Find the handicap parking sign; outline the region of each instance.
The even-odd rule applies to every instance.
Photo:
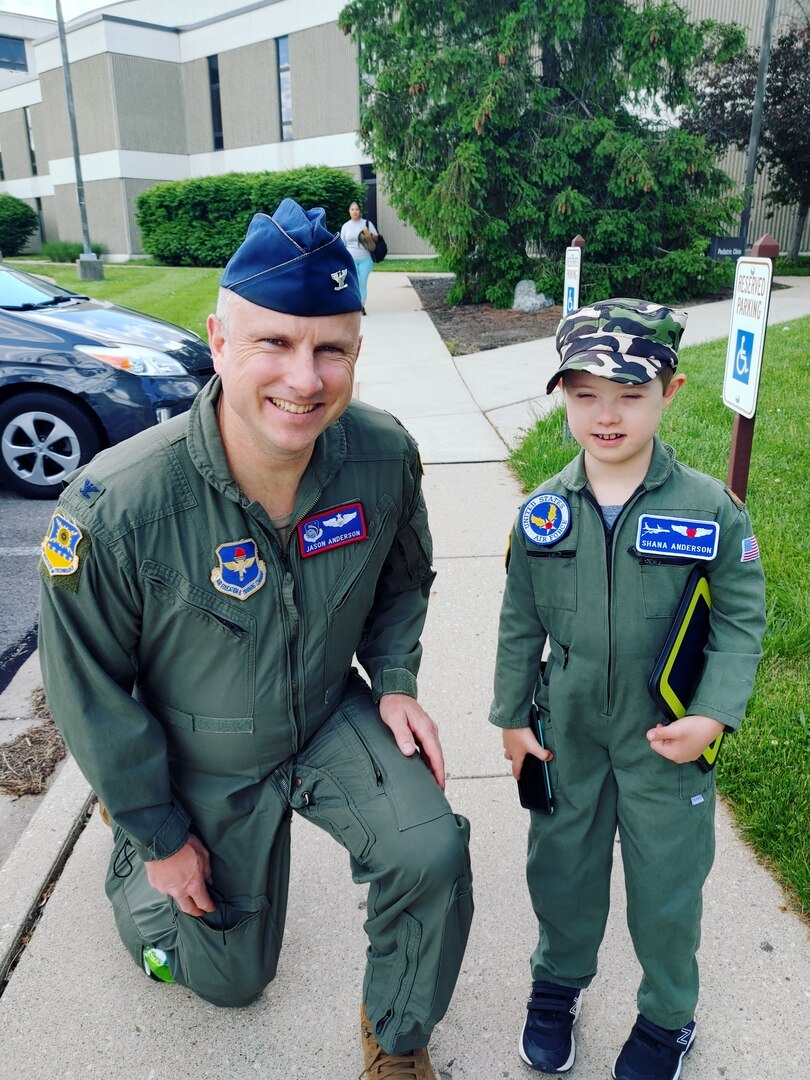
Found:
[[[565,313],[567,315],[571,314],[575,309],[575,289],[573,286],[569,286],[567,290]]]
[[[772,261],[764,257],[743,257],[738,260],[732,302],[732,316],[727,345],[725,371],[722,398],[725,404],[740,415],[750,419],[755,415],[760,378],[763,349],[767,326],[772,276]]]
[[[738,329],[735,347],[735,356],[732,377],[737,381],[748,384],[751,371],[751,367],[755,351],[755,337],[753,333]]]

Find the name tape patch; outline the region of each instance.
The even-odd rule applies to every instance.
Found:
[[[716,557],[719,540],[719,524],[713,521],[644,514],[639,517],[636,541],[636,549],[642,553],[663,554],[669,556],[710,561]]]
[[[566,499],[554,493],[540,493],[527,501],[522,510],[520,520],[523,533],[532,544],[546,546],[556,543],[568,533],[571,523],[571,513],[570,506]]]
[[[303,520],[297,527],[301,556],[306,558],[343,545],[359,542],[368,537],[363,509],[360,502],[352,502],[317,513]]]

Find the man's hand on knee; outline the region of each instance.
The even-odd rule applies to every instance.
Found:
[[[379,702],[380,715],[386,725],[391,729],[400,750],[405,756],[412,756],[419,748],[441,789],[445,789],[445,766],[436,724],[415,699],[403,694],[392,693],[383,695]]]
[[[148,880],[151,886],[162,894],[171,896],[185,914],[197,917],[215,910],[215,905],[208,892],[206,883],[211,881],[210,861],[208,851],[197,837],[190,834],[186,843],[181,849],[167,859],[144,862]]]

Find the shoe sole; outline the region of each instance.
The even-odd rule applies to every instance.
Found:
[[[679,1080],[683,1059],[691,1049],[694,1043],[696,1035],[696,1028],[693,1029],[691,1038],[689,1043],[682,1053],[679,1059],[676,1071],[670,1080]],[[613,1080],[617,1080],[616,1075],[616,1066],[621,1055],[621,1050],[615,1060],[611,1072]]]
[[[572,1067],[574,1063],[576,1055],[576,1048],[573,1029],[571,1035],[571,1050],[568,1058],[564,1064],[556,1069],[552,1070],[543,1069],[532,1063],[523,1050],[523,1038],[528,1020],[528,1014],[527,1016],[519,1040],[518,1048],[521,1059],[535,1071],[550,1073],[561,1073],[569,1071]],[[576,1003],[576,1009],[573,1023],[576,1024],[580,1013],[582,1001],[582,993],[580,993]]]

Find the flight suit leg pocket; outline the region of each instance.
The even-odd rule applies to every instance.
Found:
[[[705,772],[694,762],[689,762],[678,765],[678,791],[680,800],[689,800],[697,805],[714,793],[715,781],[714,771]]]
[[[276,930],[276,917],[267,897],[215,898],[216,909],[213,913],[198,917],[186,915],[176,909],[177,944],[173,973],[176,980],[204,999],[218,1006],[237,1007],[248,1005],[259,996],[275,974],[281,942]]]
[[[399,831],[401,832],[451,813],[449,803],[437,783],[424,757],[418,752],[409,757],[402,754],[391,731],[381,719],[378,708],[367,695],[345,702],[342,708],[344,718],[355,737],[364,757],[370,763],[368,775],[376,775],[377,793],[387,796]]]

